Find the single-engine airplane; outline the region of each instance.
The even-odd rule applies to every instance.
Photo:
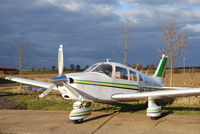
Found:
[[[122,64],[113,62],[102,62],[94,64],[83,72],[79,73],[75,73],[63,74],[64,63],[63,56],[63,45],[60,45],[58,52],[58,76],[51,79],[51,82],[44,82],[28,79],[16,77],[6,77],[5,79],[26,84],[28,84],[40,87],[46,88],[48,89],[38,96],[41,98],[45,96],[53,90],[58,90],[61,94],[64,99],[68,100],[76,100],[73,105],[73,110],[70,112],[69,117],[75,123],[81,123],[85,117],[91,114],[91,108],[92,102],[99,102],[106,103],[111,102],[132,101],[144,99],[148,100],[147,116],[154,118],[158,118],[161,114],[161,106],[158,106],[155,102],[156,99],[172,97],[187,96],[196,96],[200,95],[200,88],[173,87],[164,87],[164,73],[168,57],[163,54],[161,59],[155,72],[153,76],[148,76],[137,70]]]

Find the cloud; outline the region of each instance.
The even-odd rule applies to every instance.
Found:
[[[151,1],[147,0],[70,0],[37,0],[33,1],[21,0],[0,0],[0,16],[1,20],[0,25],[0,33],[1,57],[15,57],[16,53],[10,48],[9,50],[6,46],[13,40],[17,38],[24,37],[29,41],[32,46],[32,56],[38,60],[37,66],[51,66],[56,64],[57,54],[57,49],[59,44],[64,44],[66,66],[72,63],[83,65],[94,62],[103,61],[107,58],[110,58],[114,61],[119,61],[117,57],[122,57],[123,41],[119,39],[119,35],[122,35],[122,26],[124,23],[124,19],[129,18],[133,25],[133,31],[131,34],[129,42],[130,44],[129,62],[132,64],[141,60],[145,63],[155,62],[155,59],[149,57],[155,57],[156,51],[155,46],[160,43],[160,28],[170,21],[168,20],[175,18],[179,29],[188,33],[190,38],[189,43],[194,44],[200,40],[198,35],[199,29],[200,16],[199,13],[200,9],[198,6],[200,1],[189,1],[183,0],[179,1],[165,0],[162,1],[158,0]],[[0,61],[8,66],[15,66],[7,61]],[[144,59],[148,56],[148,60]],[[192,44],[190,50],[192,50]]]
[[[65,8],[70,11],[78,11],[84,6],[82,5],[84,4],[80,3],[70,2],[72,3],[68,3],[64,5]]]
[[[66,0],[68,1],[64,0],[40,0],[41,3],[46,3],[56,6],[65,10],[73,12],[84,11],[86,13],[95,13],[95,12],[104,14],[104,15],[109,13],[107,12],[112,12],[113,7],[116,6],[117,2],[104,0],[96,0],[98,1],[90,0],[84,0],[86,1],[78,0]]]
[[[81,10],[83,7],[84,9],[85,4],[84,2],[76,0],[67,0],[69,1],[63,0],[40,0],[40,2],[44,4],[45,3],[50,4],[54,6],[58,6],[57,7],[65,9],[72,12],[77,12]]]
[[[200,24],[196,25],[187,24],[183,29],[188,30],[195,32],[200,32]]]

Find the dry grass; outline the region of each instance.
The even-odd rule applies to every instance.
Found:
[[[173,82],[173,86],[182,87],[200,87],[200,72],[191,72],[187,71],[186,73],[174,73]],[[200,107],[200,97],[196,97],[192,96],[193,97],[184,97],[176,98],[173,104],[168,105],[167,107]],[[32,79],[36,80],[49,82],[53,76],[54,77],[58,75],[56,74],[25,74],[27,75],[23,75],[23,77]],[[57,95],[60,94],[56,92],[52,93],[56,95],[56,97],[54,97],[51,95],[44,98],[47,100],[62,101],[62,98]],[[169,74],[167,70],[165,81],[165,86],[169,86]],[[19,91],[19,89],[15,87],[11,88],[10,87],[9,91],[15,92]],[[100,108],[100,109],[107,105],[95,104],[96,109]],[[150,71],[150,73],[153,73],[153,71]],[[144,73],[146,72],[144,71],[143,71]],[[1,74],[0,78],[2,76]]]
[[[200,73],[198,72],[194,73],[174,73],[173,76],[173,86],[180,87],[200,87]],[[166,76],[165,81],[165,85],[168,86],[169,86],[169,73],[167,73]]]
[[[186,107],[193,107],[200,106],[200,97],[190,96],[192,97],[186,97],[176,98],[173,104],[169,105],[171,106],[175,106]]]
[[[188,70],[187,69],[186,73],[183,73],[183,70],[181,70],[180,73],[173,73],[173,82],[172,86],[177,87],[200,87],[200,72],[196,72]],[[200,107],[200,97],[192,96],[190,97],[180,97],[176,98],[172,105],[168,105],[171,107]],[[169,79],[170,77],[169,70],[166,71],[165,80],[165,86],[169,86]]]

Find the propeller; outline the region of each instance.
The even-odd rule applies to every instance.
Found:
[[[59,86],[63,83],[61,82],[67,81],[67,77],[65,75],[61,75],[63,74],[64,64],[63,51],[63,47],[62,43],[59,47],[58,52],[58,76],[53,78],[52,78],[51,82],[52,80],[52,85],[46,90],[41,94],[40,93],[39,97],[42,98],[52,91],[53,89],[54,88]]]
[[[50,92],[52,91],[55,86],[56,88],[56,85],[54,84],[52,85],[46,90],[41,94],[40,93],[39,98],[43,98],[45,96]]]
[[[58,50],[58,76],[61,76],[63,72],[64,67],[64,63],[63,52],[63,45],[61,44]]]

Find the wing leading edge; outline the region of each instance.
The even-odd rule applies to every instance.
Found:
[[[51,83],[39,81],[29,79],[16,77],[6,77],[5,79],[17,82],[25,84],[27,84],[40,87],[47,88],[51,87],[51,86],[55,84]],[[58,88],[55,87],[54,89],[56,90]]]
[[[112,96],[112,99],[115,99],[121,101],[129,101],[134,100],[147,99],[149,97],[156,99],[164,97],[174,97],[191,96],[196,96],[200,95],[200,88],[188,88],[170,87],[172,88],[168,87],[164,87],[163,89],[171,89],[169,90],[155,91],[145,92],[133,93],[121,94],[117,94]]]

